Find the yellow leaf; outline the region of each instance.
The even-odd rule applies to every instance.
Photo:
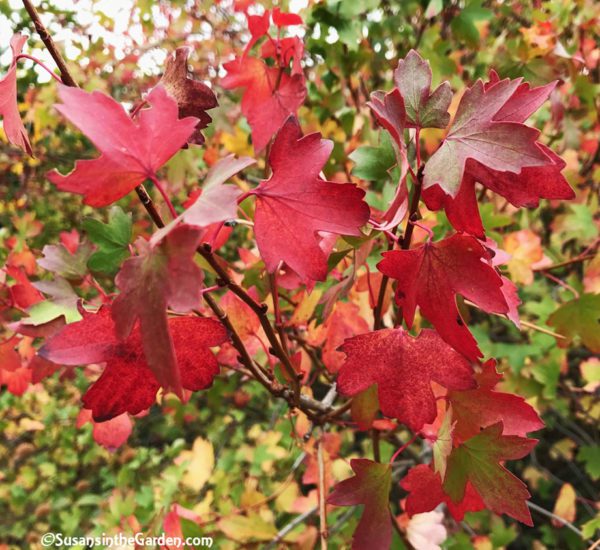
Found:
[[[248,140],[248,136],[239,126],[235,126],[233,134],[223,133],[220,140],[226,150],[239,156],[253,156],[253,149]]]
[[[566,483],[561,487],[554,509],[554,514],[570,522],[574,522],[576,515],[576,494],[572,484]],[[563,524],[556,520],[552,520],[553,525],[558,528],[563,526]]]
[[[311,293],[305,293],[302,299],[296,308],[293,314],[290,322],[294,325],[306,325],[309,319],[312,315],[322,295],[322,291],[314,289]]]
[[[182,483],[187,487],[195,491],[199,491],[203,487],[210,477],[214,466],[214,453],[213,446],[211,442],[200,437],[195,440],[191,451],[186,450],[181,453],[178,458],[178,463],[188,462],[187,469],[182,479]]]
[[[508,263],[508,268],[513,282],[527,285],[532,283],[534,278],[533,273],[533,267],[543,260],[543,251],[541,245],[541,240],[538,235],[531,231],[526,229],[508,234],[504,238],[504,250],[512,256]]]
[[[229,538],[241,542],[246,542],[251,540],[266,541],[272,540],[277,534],[277,529],[273,524],[267,523],[257,514],[252,514],[248,516],[239,515],[223,518],[218,523],[219,529]]]

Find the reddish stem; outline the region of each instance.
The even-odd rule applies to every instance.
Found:
[[[149,103],[145,100],[144,100],[141,102],[136,106],[134,108],[130,113],[130,118],[132,118],[133,119],[143,107],[147,105]]]
[[[58,83],[63,84],[62,79],[55,73],[45,64],[42,61],[35,57],[27,54],[18,54],[15,59],[15,63],[21,59],[28,59],[32,61],[37,64],[48,72],[52,78],[58,82]]]
[[[421,229],[427,232],[429,240],[432,240],[434,236],[432,229],[416,221],[410,220],[409,219],[409,223],[420,228]]]
[[[160,182],[156,176],[153,175],[149,177],[160,193],[164,200],[174,220],[178,215],[164,187]]]
[[[400,454],[409,446],[415,441],[418,436],[417,434],[414,434],[412,438],[406,443],[399,448],[392,456],[389,462],[390,465],[394,462],[398,455]]]

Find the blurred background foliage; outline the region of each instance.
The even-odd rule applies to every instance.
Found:
[[[532,122],[543,131],[543,139],[566,161],[565,176],[578,193],[574,202],[543,201],[538,209],[517,211],[501,197],[481,192],[480,207],[487,233],[512,256],[505,268],[520,288],[523,320],[560,334],[561,338],[526,328],[520,331],[504,320],[472,313],[474,332],[486,355],[497,357],[505,374],[504,388],[523,396],[540,411],[546,424],[534,453],[513,468],[531,487],[535,527],[531,528],[483,512],[468,515],[463,523],[446,522],[444,548],[587,548],[600,533],[599,496],[600,462],[598,325],[600,310],[597,298],[575,311],[560,328],[548,320],[560,306],[580,296],[600,294],[598,189],[600,180],[600,6],[596,1],[327,0],[279,3],[283,10],[300,8],[307,51],[304,63],[310,93],[299,115],[304,131],[319,131],[336,144],[326,176],[365,186],[370,205],[381,208],[394,192],[389,144],[371,121],[366,103],[371,90],[390,88],[396,61],[414,47],[431,63],[435,84],[448,79],[456,92],[494,69],[503,77],[524,77],[535,86],[556,79],[560,84]],[[271,402],[257,383],[240,387],[238,375],[227,370],[210,392],[194,395],[186,405],[168,398],[144,417],[133,419],[133,429],[126,442],[105,441],[80,415],[79,397],[96,371],[88,368],[56,372],[41,383],[4,374],[0,399],[0,548],[38,548],[40,534],[49,531],[77,534],[178,532],[215,536],[216,548],[311,548],[318,546],[315,465],[308,445],[293,436],[307,430],[306,418],[290,415],[285,405]],[[76,80],[87,90],[101,89],[131,107],[159,79],[167,53],[186,43],[194,47],[190,62],[197,77],[211,84],[220,99],[204,146],[180,151],[163,174],[178,207],[201,182],[209,166],[227,153],[253,155],[248,124],[240,114],[239,95],[219,87],[223,63],[242,51],[249,38],[244,14],[233,9],[249,2],[195,0],[159,1],[76,0],[39,2],[43,20],[64,52]],[[44,244],[77,239],[85,217],[108,223],[108,211],[93,211],[74,196],[56,192],[43,176],[49,168],[70,169],[76,158],[93,158],[95,149],[53,111],[57,88],[26,60],[18,71],[22,110],[36,156],[32,159],[0,141],[0,264],[21,266],[34,281],[49,277],[35,262]],[[369,433],[331,431],[326,447],[328,475],[332,484],[350,475],[348,459],[372,453]],[[31,34],[26,51],[51,63],[19,2],[0,0],[0,65],[3,73],[11,59],[6,49],[13,30]],[[347,548],[360,510],[341,508],[331,511],[330,547]],[[52,303],[66,312],[73,312],[77,296],[92,298],[97,294],[88,279],[74,277]],[[133,236],[149,230],[149,223],[138,202],[127,197],[118,204],[133,215]],[[432,451],[425,443],[412,446],[406,459],[397,462],[398,475]],[[237,227],[222,253],[231,259],[247,239],[247,229]],[[425,221],[440,235],[450,227],[443,213],[424,212]],[[432,153],[443,134],[436,129],[422,132],[426,150]],[[23,338],[17,350],[25,362],[33,357],[34,338]],[[258,267],[247,269],[246,283],[262,287]],[[574,524],[580,535],[550,518],[546,512],[554,512]],[[19,319],[19,312],[4,308],[1,313],[5,324]],[[0,302],[6,303],[10,277],[3,273]],[[397,483],[391,496],[400,516],[402,494]],[[111,273],[95,274],[105,289],[112,290]],[[356,286],[350,297],[359,306],[367,294]],[[380,453],[387,458],[395,447],[382,440]],[[549,272],[543,267],[564,263]],[[263,159],[254,172],[260,177]],[[49,312],[36,311],[39,320]]]

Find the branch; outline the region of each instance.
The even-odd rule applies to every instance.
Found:
[[[58,67],[60,71],[63,84],[70,87],[77,87],[76,83],[69,71],[64,59],[55,44],[51,36],[43,24],[36,9],[30,0],[23,0],[23,4],[30,18],[33,23],[38,34]]]
[[[318,503],[320,522],[319,530],[321,543],[321,550],[327,550],[328,545],[327,540],[328,535],[327,528],[327,521],[325,497],[325,474],[323,453],[322,446],[322,439],[320,438],[317,442],[318,479]]]
[[[532,502],[528,501],[527,502],[528,507],[537,512],[556,521],[557,521],[577,534],[583,539],[585,539],[583,532],[574,525],[568,521],[561,517],[547,510]]]
[[[271,346],[273,354],[278,358],[291,381],[295,396],[300,396],[300,386],[297,374],[293,366],[289,357],[283,348],[267,316],[267,306],[256,301],[239,285],[232,280],[227,271],[221,265],[208,244],[198,248],[198,251],[216,273],[222,285],[227,287],[237,296],[249,306],[258,317],[262,327]]]
[[[415,547],[409,542],[405,532],[401,528],[399,524],[397,519],[390,509],[390,515],[393,527],[396,531],[399,537],[407,549],[411,550]]]
[[[241,287],[234,282],[218,262],[209,247],[199,247],[198,251],[206,260],[226,286],[248,305],[257,315],[272,347],[274,355],[278,357],[292,381],[293,391],[280,384],[275,380],[270,380],[266,374],[254,364],[237,333],[226,315],[207,292],[204,297],[211,309],[229,331],[234,346],[240,355],[242,362],[249,372],[273,395],[287,400],[290,405],[299,407],[312,420],[321,424],[324,420],[314,415],[311,411],[315,411],[324,415],[330,412],[333,408],[300,393],[299,380],[289,358],[283,349],[268,319],[266,305],[257,302]],[[22,1],[38,33],[61,71],[61,77],[64,84],[71,87],[78,87],[69,71],[63,58],[42,22],[36,9],[29,0]],[[158,228],[164,227],[165,223],[148,193],[143,185],[138,185],[135,190],[142,204]]]
[[[278,531],[276,535],[266,548],[265,550],[268,550],[276,547],[277,543],[279,542],[290,532],[298,525],[314,514],[319,508],[316,506],[297,516],[291,521]]]
[[[61,79],[64,85],[71,87],[79,87],[69,71],[65,61],[45,26],[43,24],[35,7],[30,0],[23,0],[23,4],[37,32],[59,69],[61,74]],[[165,226],[151,198],[142,183],[134,189],[142,203],[152,218],[154,222],[159,228]]]

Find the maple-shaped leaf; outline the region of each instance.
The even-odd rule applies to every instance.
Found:
[[[524,437],[530,432],[543,428],[544,424],[533,407],[525,402],[523,398],[519,396],[494,390],[495,386],[502,380],[502,375],[497,373],[495,360],[489,360],[482,367],[482,371],[474,376],[478,384],[477,388],[464,391],[452,391],[447,395],[452,406],[453,418],[456,422],[454,434],[460,440],[464,441],[478,434],[481,429],[501,421],[503,425],[503,435],[512,435]]]
[[[242,191],[235,185],[224,185],[226,181],[245,168],[257,162],[249,157],[242,157],[236,158],[233,154],[225,157],[213,165],[207,174],[200,192],[185,211],[167,225],[156,232],[153,237],[153,242],[159,240],[169,233],[182,222],[186,224],[202,228],[207,228],[212,224],[236,218],[238,205],[237,200]],[[206,231],[205,231],[202,238],[205,243]]]
[[[74,253],[71,253],[62,243],[58,245],[45,245],[42,251],[43,257],[37,260],[38,265],[45,269],[54,273],[68,280],[75,280],[83,278],[87,273],[87,263],[93,252],[93,246],[89,243],[83,243],[79,245]]]
[[[321,134],[313,133],[303,137],[297,121],[290,117],[277,135],[270,152],[269,161],[272,171],[270,179],[262,181],[252,192],[256,197],[255,220],[254,229],[259,250],[268,270],[274,273],[282,260],[303,279],[325,280],[327,273],[327,256],[320,246],[317,232],[359,236],[361,227],[369,219],[369,206],[363,201],[364,191],[352,184],[339,184],[323,180],[319,175],[331,152],[333,145],[331,141],[321,139]]]
[[[352,459],[350,464],[356,476],[342,481],[336,485],[326,502],[338,506],[347,506],[360,505],[364,506],[360,521],[353,535],[353,550],[380,548],[382,549],[390,547],[392,535],[392,527],[389,506],[389,494],[392,480],[391,476],[392,472],[391,466],[366,459]]]
[[[178,119],[178,107],[176,101],[168,95],[163,86],[157,86],[145,97],[151,108],[141,110],[137,119],[132,120],[122,106],[112,98],[98,91],[88,93],[83,90],[60,85],[59,96],[63,103],[56,106],[57,110],[82,131],[94,144],[102,154],[98,159],[77,161],[74,170],[67,175],[62,175],[55,170],[47,174],[48,179],[61,190],[83,195],[85,204],[98,207],[110,204],[120,199],[148,178],[155,178],[156,171],[170,159],[185,143],[196,127],[199,120],[193,117]]]
[[[31,156],[33,156],[31,145],[26,131],[20,116],[18,108],[17,93],[16,58],[22,51],[24,45],[28,37],[17,33],[12,36],[10,41],[10,45],[12,52],[12,60],[8,71],[0,81],[0,115],[3,119],[3,126],[4,132],[9,142],[21,149]]]
[[[193,259],[200,237],[201,230],[191,226],[181,225],[156,242],[147,242],[142,239],[138,239],[140,255],[126,260],[116,277],[115,282],[121,293],[114,301],[112,312],[118,337],[124,339],[128,337],[139,318],[141,336],[148,365],[161,385],[181,396],[181,383],[172,340],[168,326],[167,305],[179,312],[187,312],[197,307],[200,301],[200,291],[203,279],[203,273]]]
[[[446,475],[443,484],[443,489],[456,504],[464,499],[467,483],[470,482],[481,497],[487,508],[498,514],[506,514],[529,526],[533,525],[526,501],[530,496],[525,484],[506,469],[500,462],[522,458],[531,452],[538,440],[514,436],[502,436],[503,427],[501,422],[483,429],[479,434],[469,439],[453,450],[448,460]]]
[[[417,304],[424,317],[432,323],[441,337],[457,350],[474,360],[482,356],[475,340],[466,326],[457,308],[455,295],[459,294],[473,302],[485,311],[505,314],[509,312],[509,306],[501,289],[503,285],[502,279],[495,269],[489,265],[489,254],[486,248],[474,237],[462,234],[456,234],[437,242],[428,242],[417,248],[409,250],[396,250],[384,253],[384,258],[377,266],[382,273],[397,280],[396,301],[401,308],[408,327],[412,327]]]
[[[416,514],[421,514],[434,510],[440,503],[445,503],[453,517],[458,521],[462,521],[466,512],[473,512],[485,509],[485,505],[481,498],[470,483],[467,483],[463,498],[460,502],[454,503],[450,497],[444,491],[440,474],[433,471],[429,465],[420,464],[411,468],[407,474],[400,483],[401,487],[409,493],[405,503],[405,511],[411,517]]]
[[[243,113],[248,120],[252,131],[252,138],[255,151],[260,152],[268,143],[272,137],[283,125],[290,115],[295,115],[298,109],[304,102],[306,95],[306,87],[303,73],[290,75],[276,67],[269,67],[262,60],[251,57],[245,56],[223,64],[228,74],[221,80],[223,88],[230,89],[241,87],[245,89],[241,104]]]
[[[201,82],[190,78],[188,71],[188,58],[191,51],[190,47],[184,46],[176,49],[174,53],[168,57],[163,75],[159,82],[166,90],[168,94],[176,100],[180,119],[190,116],[198,119],[195,131],[187,138],[189,143],[203,144],[205,140],[201,132],[213,119],[205,112],[218,106],[218,102],[214,93],[210,88]]]
[[[464,93],[449,132],[440,147],[430,158],[425,166],[423,184],[424,190],[436,184],[446,193],[454,197],[458,194],[462,182],[467,160],[473,159],[489,169],[518,173],[525,167],[549,165],[549,158],[535,142],[540,132],[519,122],[495,118],[502,110],[520,85],[521,79],[511,80],[505,79],[486,87],[480,79]]]
[[[93,218],[87,218],[83,220],[82,226],[90,239],[98,248],[88,260],[88,267],[94,271],[114,274],[118,269],[123,261],[130,256],[129,246],[132,235],[132,221],[131,214],[127,214],[118,206],[112,206],[109,212],[108,223],[103,223]]]
[[[415,50],[410,50],[406,57],[400,60],[394,74],[394,82],[404,102],[406,113],[406,120],[409,127],[429,128],[427,127],[444,128],[448,125],[450,118],[448,111],[452,98],[452,92],[448,82],[441,83],[432,93],[431,88],[432,73],[430,66]]]
[[[548,319],[548,324],[554,327],[567,338],[558,340],[559,347],[567,347],[578,335],[582,343],[594,353],[600,353],[600,294],[595,294],[587,293],[559,307]]]
[[[571,199],[576,196],[561,172],[567,164],[557,155],[542,143],[537,143],[537,147],[548,158],[542,166],[524,167],[520,172],[515,173],[501,169],[494,169],[473,159],[467,160],[464,175],[458,191],[455,197],[448,195],[437,185],[423,191],[423,198],[428,208],[435,210],[444,209],[455,230],[466,231],[483,239],[484,230],[478,208],[475,184],[480,183],[492,191],[504,197],[516,207],[537,207],[541,198],[552,199]],[[553,82],[543,86],[532,88],[526,83],[519,84],[513,94],[494,117],[495,121],[522,123],[547,99],[557,83]],[[492,71],[489,82],[484,85],[486,90],[499,82],[499,77]]]
[[[475,386],[472,365],[466,358],[446,344],[433,329],[424,329],[416,338],[400,328],[381,330],[347,339],[340,348],[347,356],[347,360],[341,367],[338,378],[338,387],[341,393],[348,395],[355,395],[373,384],[378,384],[378,394],[381,411],[387,416],[396,418],[414,431],[419,431],[425,424],[433,422],[436,416],[436,400],[430,384],[433,381],[449,389],[469,389]]]
[[[128,337],[124,341],[117,338],[110,308],[104,306],[95,314],[83,311],[83,320],[65,326],[63,330],[45,343],[38,353],[47,360],[66,365],[84,365],[94,363],[107,362],[102,375],[88,390],[83,398],[84,408],[92,410],[94,421],[103,422],[127,412],[134,415],[148,409],[155,401],[157,392],[161,386],[146,360],[139,323],[135,325]],[[171,335],[182,386],[192,392],[209,387],[219,371],[218,363],[209,348],[220,345],[227,340],[227,332],[221,323],[213,319],[190,317],[169,318],[168,327]]]

